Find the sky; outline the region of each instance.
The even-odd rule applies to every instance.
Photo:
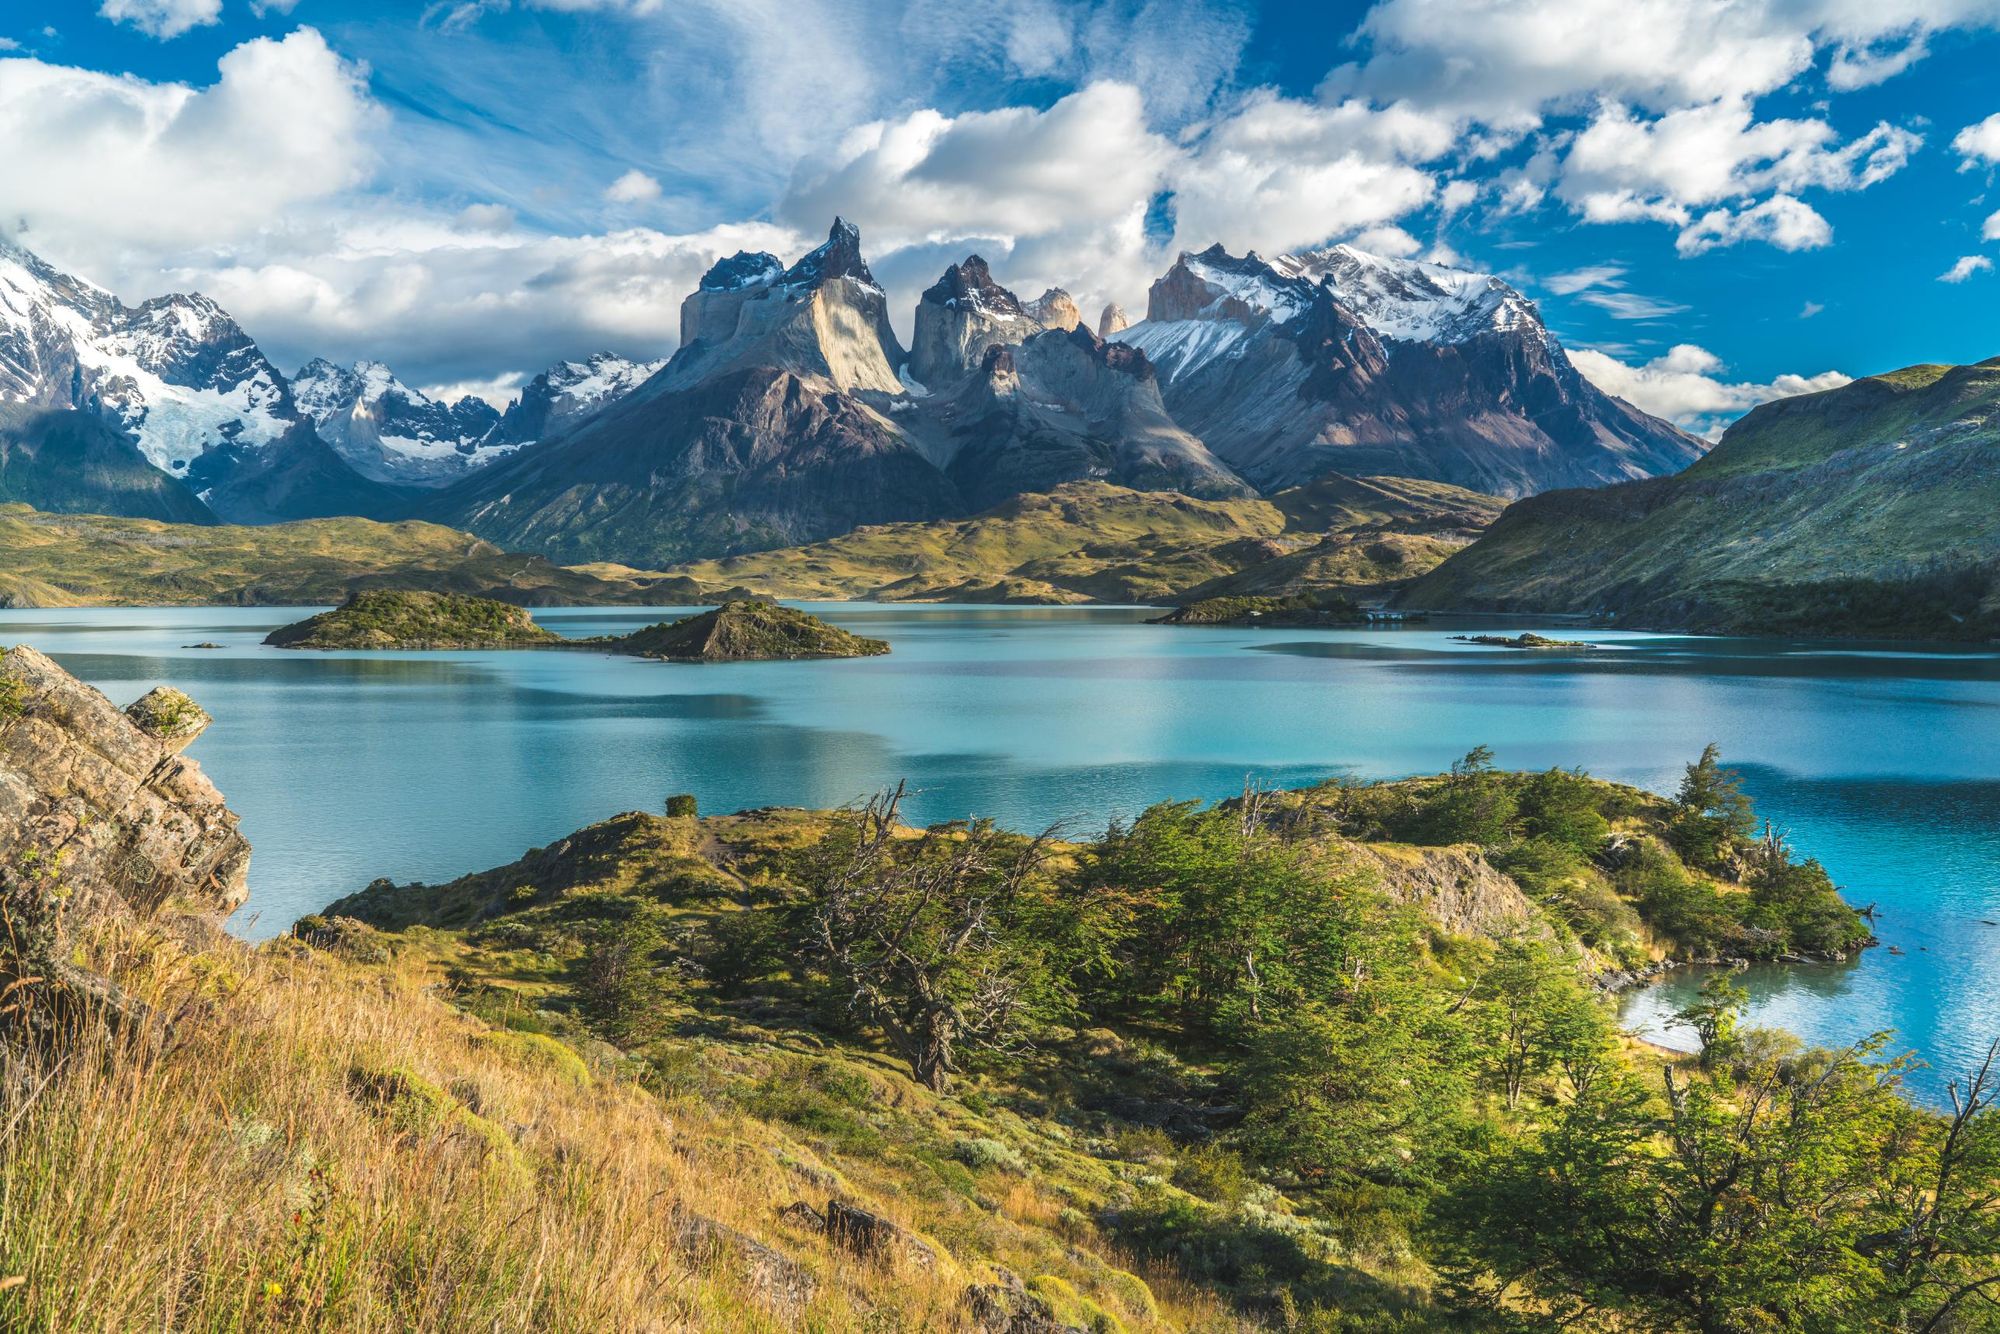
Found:
[[[603,350],[651,358],[675,347],[680,302],[713,260],[742,248],[796,258],[841,214],[856,223],[905,337],[917,292],[974,250],[1024,297],[1062,285],[1092,317],[1109,300],[1141,317],[1148,287],[1182,249],[1277,252],[1331,242],[1498,273],[1530,295],[1586,375],[1648,409],[1709,434],[1759,400],[1921,361],[1968,362],[2000,354],[2000,0],[1266,0],[20,0],[0,10],[0,233],[128,299],[196,289],[220,301],[287,371],[312,356],[385,360],[411,385],[497,397],[557,360]]]

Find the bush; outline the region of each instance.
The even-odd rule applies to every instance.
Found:
[[[681,793],[669,796],[665,804],[665,813],[669,818],[698,819],[698,805],[696,797],[692,794]]]
[[[956,1160],[976,1170],[995,1168],[1025,1176],[1030,1172],[1029,1166],[1018,1151],[1008,1144],[989,1138],[961,1138],[954,1142],[952,1155]]]
[[[1237,1203],[1247,1194],[1251,1186],[1250,1175],[1241,1157],[1230,1150],[1216,1146],[1202,1146],[1183,1155],[1176,1164],[1172,1179],[1175,1185],[1193,1194],[1216,1203]]]

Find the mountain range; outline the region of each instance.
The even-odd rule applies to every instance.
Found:
[[[335,515],[431,519],[558,560],[605,560],[650,567],[826,540],[869,524],[958,520],[1024,495],[1085,481],[1220,500],[1273,494],[1328,474],[1405,477],[1509,496],[1676,471],[1701,455],[1702,442],[1599,391],[1577,373],[1528,300],[1500,279],[1338,247],[1271,259],[1213,249],[1180,256],[1150,292],[1146,319],[1131,327],[1114,304],[1091,326],[1060,288],[1026,301],[999,283],[979,255],[950,266],[917,303],[910,349],[902,347],[854,226],[836,218],[825,243],[789,264],[770,253],[739,253],[716,263],[682,304],[680,349],[663,364],[604,356],[560,364],[530,382],[504,412],[475,397],[434,400],[374,360],[343,367],[318,358],[285,377],[225,312],[201,295],[166,295],[133,307],[15,247],[0,251],[0,499],[190,522],[256,523]]]

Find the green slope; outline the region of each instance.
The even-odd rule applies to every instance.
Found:
[[[866,527],[822,543],[677,567],[675,572],[706,584],[743,585],[780,597],[898,601],[1081,602],[1171,601],[1201,590],[1284,593],[1326,588],[1368,589],[1422,572],[1464,543],[1499,512],[1503,502],[1444,484],[1391,478],[1329,476],[1267,499],[1207,500],[1086,481],[1016,498],[970,519]]]
[[[629,570],[608,577],[554,565],[540,557],[512,554],[458,531],[418,522],[383,524],[360,519],[328,519],[262,526],[204,526],[92,515],[47,515],[23,505],[0,505],[0,606],[129,605],[306,605],[341,602],[356,588],[393,587],[464,593],[531,605],[696,601],[700,591],[687,582]]]
[[[1511,506],[1484,537],[1406,590],[1402,604],[1422,608],[1606,614],[1631,625],[1721,631],[1984,639],[2000,633],[2000,417],[2000,358],[1965,367],[1920,366],[1760,407],[1734,426],[1710,455],[1680,475],[1614,487],[1544,494]]]

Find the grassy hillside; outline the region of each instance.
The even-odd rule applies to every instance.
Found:
[[[1045,495],[1023,495],[972,519],[868,527],[816,545],[681,566],[674,572],[708,584],[743,585],[781,597],[900,601],[1085,602],[1170,602],[1197,590],[1280,593],[1326,588],[1374,588],[1420,574],[1466,541],[1500,511],[1501,501],[1438,483],[1331,475],[1309,485],[1265,499],[1200,500],[1169,493],[1133,491],[1101,483],[1075,483]]]
[[[1987,1095],[1959,1137],[1895,1096],[1896,1068],[1873,1051],[1816,1054],[1737,1027],[1727,986],[1704,992],[1702,1057],[1671,1059],[1621,1040],[1584,975],[1655,958],[1849,949],[1864,933],[1818,866],[1758,837],[1729,777],[1705,757],[1675,803],[1571,773],[1500,774],[1476,751],[1447,776],[1259,792],[1214,809],[1168,804],[1087,843],[1023,837],[977,823],[905,828],[890,796],[858,812],[622,815],[499,868],[433,887],[376,884],[259,948],[164,928],[102,927],[76,953],[173,1028],[84,1026],[57,1066],[30,1053],[0,1090],[1,1309],[10,1328],[1160,1331],[1983,1329],[1945,1303],[2000,1262],[1981,1223],[1997,1177]]]
[[[689,584],[633,571],[609,578],[553,565],[540,557],[510,554],[462,532],[418,522],[386,524],[357,519],[323,519],[265,526],[200,526],[135,519],[41,513],[23,505],[0,505],[0,604],[22,606],[161,605],[306,605],[341,602],[354,588],[416,588],[486,596],[526,605],[692,601],[700,592]]]
[[[401,590],[376,589],[355,592],[339,607],[273,631],[264,642],[275,647],[304,650],[428,650],[544,647],[568,642],[534,623],[528,610],[491,599],[454,594]]]
[[[1981,639],[2000,635],[2000,429],[2000,359],[1964,367],[1922,366],[1759,407],[1731,428],[1714,451],[1681,475],[1608,488],[1544,494],[1511,506],[1485,536],[1405,591],[1403,605],[1430,608],[1605,613],[1632,625],[1724,631]]]

